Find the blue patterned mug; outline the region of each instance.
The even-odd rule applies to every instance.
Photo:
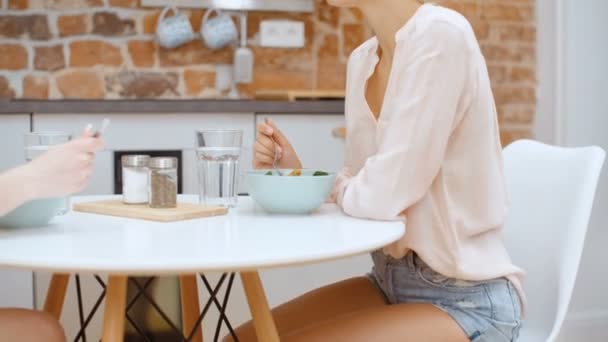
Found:
[[[207,47],[213,50],[220,49],[237,40],[238,38],[238,31],[234,22],[229,14],[216,9],[209,9],[204,16],[202,25],[201,26],[201,35]],[[216,16],[211,18],[211,17],[215,12]]]
[[[164,48],[171,49],[192,41],[195,37],[194,31],[188,17],[178,11],[176,7],[172,6],[167,6],[161,13],[158,20],[156,31],[156,37],[159,45]],[[169,11],[173,11],[174,15],[170,17],[166,17]]]

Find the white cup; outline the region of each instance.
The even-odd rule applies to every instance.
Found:
[[[178,11],[176,7],[172,6],[167,6],[161,13],[157,22],[156,35],[158,43],[161,47],[171,49],[192,41],[195,37],[194,31],[188,17]],[[166,17],[170,10],[175,14],[171,17]]]
[[[230,15],[219,10],[215,9],[209,9],[204,16],[201,28],[201,35],[207,47],[213,50],[221,49],[234,41],[238,40],[238,30]],[[216,13],[215,17],[211,18],[212,13]]]

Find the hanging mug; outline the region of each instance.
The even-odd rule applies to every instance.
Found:
[[[178,11],[176,7],[172,6],[167,6],[161,13],[158,20],[156,31],[156,37],[158,42],[161,47],[171,49],[192,41],[195,37],[194,31],[188,17]],[[170,10],[175,14],[171,17],[166,17]]]
[[[201,35],[205,43],[210,49],[215,50],[223,48],[232,42],[238,40],[238,30],[230,15],[219,10],[215,9],[209,9],[204,16],[202,25],[201,26]],[[218,14],[214,17],[210,18],[213,13]]]

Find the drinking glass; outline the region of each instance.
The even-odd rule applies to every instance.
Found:
[[[38,132],[26,133],[24,139],[25,147],[24,145],[25,160],[29,162],[46,152],[49,148],[51,146],[65,143],[71,140],[72,137],[70,133],[56,131],[56,132],[48,131],[50,132]],[[70,197],[66,195],[63,200],[63,204],[57,214],[62,215],[66,214],[69,211]]]
[[[225,207],[236,207],[238,198],[239,159],[242,146],[243,134],[243,130],[201,130],[196,132],[197,152],[197,161],[199,180],[199,193],[201,202],[208,205],[217,205]]]

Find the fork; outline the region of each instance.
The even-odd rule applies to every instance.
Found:
[[[280,169],[279,169],[277,164],[278,162],[281,158],[281,154],[278,148],[277,149],[278,145],[273,137],[272,136],[270,137],[273,142],[275,146],[274,153],[274,157],[272,166],[279,176],[283,176],[283,174]],[[268,125],[270,125],[269,120],[267,117],[264,122]]]

